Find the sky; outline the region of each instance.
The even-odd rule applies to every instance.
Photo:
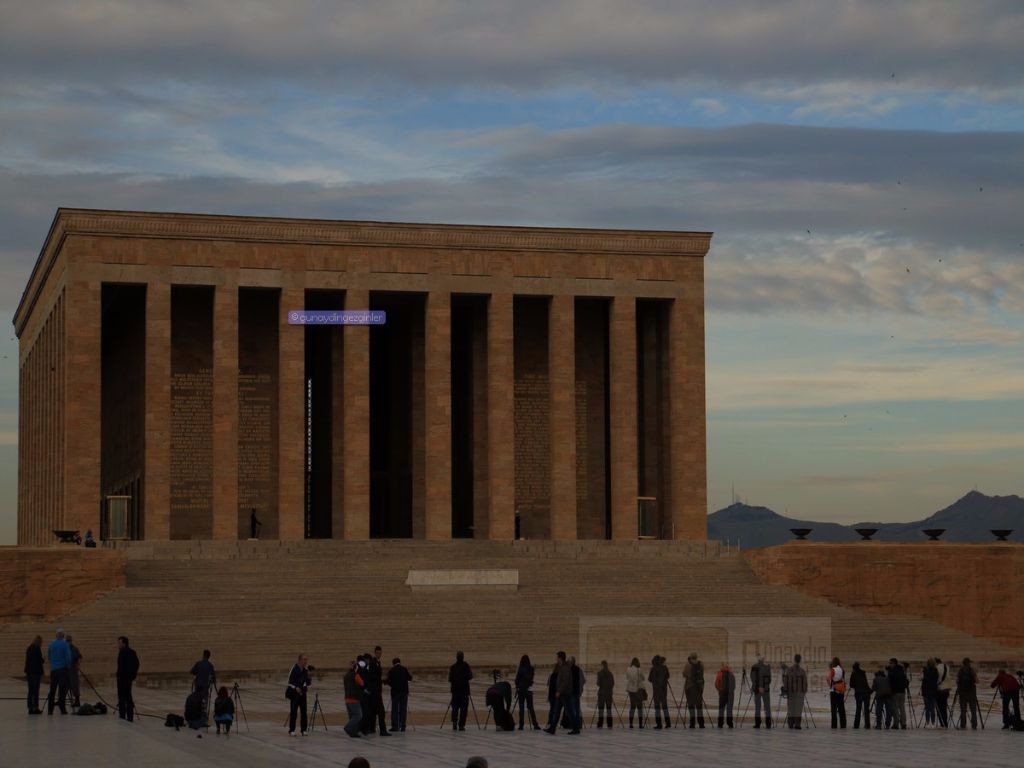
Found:
[[[485,224],[714,230],[706,265],[709,512],[737,497],[809,520],[918,520],[973,489],[1000,495],[1024,492],[1024,5],[1017,1],[759,0],[515,0],[236,1],[50,0],[39,4],[0,0],[0,309],[10,319],[58,206]],[[0,343],[0,544],[16,538],[17,352],[12,330]]]

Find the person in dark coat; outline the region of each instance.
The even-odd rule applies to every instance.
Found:
[[[514,685],[519,704],[519,730],[524,730],[525,716],[528,711],[530,717],[533,731],[540,728],[535,712],[533,696],[533,687],[535,676],[535,670],[528,655],[522,655],[516,674]]]
[[[887,670],[892,696],[892,708],[894,719],[893,728],[906,729],[906,699],[909,683],[904,666],[895,658],[890,658]]]
[[[936,727],[936,716],[939,676],[939,672],[935,658],[929,658],[922,672],[921,693],[924,704],[924,716],[925,726]]]
[[[855,699],[855,712],[853,728],[860,729],[861,716],[863,712],[864,729],[870,729],[870,702],[872,691],[865,671],[861,667],[859,662],[854,662],[850,676],[850,686],[853,691]]]
[[[684,682],[684,693],[690,722],[688,726],[692,729],[698,725],[702,730],[705,726],[703,705],[704,675],[703,663],[698,659],[697,653],[691,653],[683,670]]]
[[[789,728],[798,730],[802,729],[802,716],[808,685],[807,672],[801,667],[802,655],[797,653],[794,657],[794,662],[786,671],[783,676],[783,682],[787,691],[787,724]]]
[[[470,682],[474,677],[470,666],[464,659],[464,654],[461,650],[456,653],[456,661],[449,669],[448,681],[450,685],[451,697],[451,713],[453,730],[465,731],[465,726],[468,715],[469,700],[471,693]]]
[[[401,664],[400,658],[395,657],[393,661],[393,666],[388,672],[386,681],[391,693],[391,730],[405,732],[407,723],[407,714],[409,691],[409,684],[413,678],[408,669]]]
[[[289,720],[289,736],[297,736],[295,731],[297,715],[301,715],[300,723],[301,735],[307,735],[308,724],[307,713],[307,694],[312,682],[309,672],[307,655],[300,653],[290,672],[286,692],[286,697],[290,701]]]
[[[957,693],[960,703],[960,726],[961,730],[966,728],[967,709],[970,708],[972,729],[977,729],[977,722],[979,706],[977,696],[978,677],[969,658],[964,658],[962,664],[957,674]]]
[[[759,656],[757,661],[750,669],[751,678],[750,682],[755,705],[755,715],[754,728],[760,728],[762,716],[761,712],[763,706],[765,727],[772,728],[771,707],[771,699],[770,695],[772,678],[770,665],[765,662],[763,656]]]
[[[597,686],[598,690],[597,697],[598,716],[597,727],[602,729],[606,715],[608,728],[613,728],[613,700],[615,680],[606,660],[602,660],[600,669],[597,674]]]
[[[875,706],[875,729],[882,729],[884,720],[884,727],[888,730],[893,724],[892,694],[890,682],[885,670],[877,669],[872,684],[872,690],[874,694]]]
[[[119,718],[132,722],[134,718],[134,704],[132,692],[132,687],[138,673],[140,666],[139,658],[135,650],[130,647],[128,638],[121,635],[118,639],[119,653],[118,651],[116,678],[117,684]]]
[[[718,728],[720,729],[726,726],[730,729],[734,727],[733,712],[736,682],[734,674],[727,663],[723,661],[720,669],[716,675],[715,682],[715,687],[718,693]]]
[[[572,695],[569,702],[571,710],[570,716],[573,726],[570,731],[570,735],[577,735],[581,732],[582,724],[582,711],[581,706],[583,693],[583,689],[585,685],[585,676],[581,667],[577,665],[575,656],[570,656],[569,660],[572,682]]]
[[[368,665],[368,689],[371,694],[371,710],[369,722],[369,731],[373,731],[376,723],[380,736],[390,736],[386,726],[386,714],[383,702],[383,679],[384,675],[381,662],[382,649],[379,645],[375,647],[373,655],[367,657]]]
[[[42,678],[44,674],[44,660],[41,648],[42,644],[42,637],[37,635],[27,648],[24,669],[28,688],[27,697],[28,714],[33,715],[43,714],[39,704],[39,694]]]
[[[202,696],[204,709],[206,709],[210,686],[216,686],[216,675],[214,666],[211,661],[211,651],[207,649],[203,651],[202,659],[196,662],[191,669],[190,673],[194,678],[194,690],[199,692]]]
[[[492,671],[492,684],[485,693],[485,704],[491,708],[494,718],[495,728],[504,731],[515,731],[515,721],[511,713],[512,699],[512,685],[505,681],[501,680],[501,671],[496,669]]]
[[[556,663],[553,675],[555,688],[552,711],[549,717],[549,723],[545,731],[550,734],[555,734],[563,713],[571,711],[571,705],[569,701],[573,695],[573,684],[571,667],[569,666],[565,652],[560,650],[556,655]]]
[[[665,664],[665,659],[659,655],[655,655],[652,659],[648,679],[652,686],[652,704],[655,715],[655,729],[662,729],[662,713],[664,713],[665,728],[671,728],[671,723],[667,699],[668,683],[670,675],[669,669]]]
[[[184,710],[184,718],[189,728],[196,730],[207,727],[204,703],[204,699],[200,691],[194,689],[186,699]]]

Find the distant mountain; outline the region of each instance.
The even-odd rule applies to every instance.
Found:
[[[921,529],[946,528],[941,540],[955,542],[990,542],[995,540],[990,529],[1013,529],[1010,540],[1024,542],[1024,499],[1018,496],[990,496],[972,491],[948,507],[922,520],[908,523],[860,523],[848,526],[838,524],[794,519],[780,515],[768,508],[735,503],[708,516],[708,539],[730,540],[746,548],[778,545],[794,539],[790,528],[813,528],[809,540],[824,542],[844,542],[860,540],[854,528],[879,528],[874,540],[915,542],[927,540]]]

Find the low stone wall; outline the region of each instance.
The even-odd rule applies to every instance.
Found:
[[[794,541],[780,546],[748,550],[743,553],[759,578],[765,583],[785,585],[849,608],[885,615],[910,615],[925,618],[973,635],[1016,647],[1024,646],[1024,545],[1014,543],[962,544],[936,542],[902,543],[866,542],[836,544]]]
[[[53,619],[84,603],[90,602],[100,595],[125,586],[126,580],[125,556],[119,551],[101,549],[87,549],[77,546],[65,545],[51,548],[30,548],[0,547],[0,623]]]

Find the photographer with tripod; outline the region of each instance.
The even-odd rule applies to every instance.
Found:
[[[704,687],[704,668],[696,653],[691,653],[683,670],[684,680],[684,692],[689,718],[689,728],[693,729],[699,725],[700,730],[705,728],[703,695]]]
[[[854,661],[850,677],[850,687],[853,691],[855,699],[855,711],[853,729],[859,729],[862,715],[865,729],[871,729],[870,702],[872,691],[871,685],[868,680],[866,671],[860,666],[859,662]]]
[[[1021,685],[1019,681],[1004,670],[1000,669],[997,675],[989,686],[997,689],[1002,699],[1002,712],[1003,730],[1009,730],[1016,722],[1020,721],[1020,695]],[[1010,714],[1011,705],[1013,712],[1012,718]]]
[[[450,685],[451,699],[451,717],[453,730],[464,731],[468,713],[469,702],[471,693],[470,682],[474,677],[470,666],[464,659],[464,654],[461,650],[456,653],[456,661],[449,669],[448,681]]]
[[[755,664],[750,669],[750,682],[755,704],[755,718],[753,727],[758,730],[761,726],[762,706],[764,710],[764,716],[765,728],[769,729],[772,727],[771,702],[770,694],[772,678],[770,665],[766,663],[763,656],[759,655]]]
[[[208,705],[209,691],[212,686],[216,687],[216,675],[214,666],[211,661],[211,650],[205,649],[202,655],[202,659],[196,662],[191,669],[190,672],[194,679],[194,690],[200,693],[202,700],[203,711],[208,710]]]
[[[305,737],[308,733],[307,704],[307,693],[312,684],[309,672],[315,669],[309,665],[307,655],[300,653],[295,664],[290,671],[285,695],[290,703],[289,719],[288,724],[290,737],[296,737],[295,729],[297,714],[301,713],[301,734]]]
[[[515,677],[515,693],[519,709],[519,731],[524,729],[526,712],[529,714],[533,730],[539,730],[540,728],[535,711],[533,697],[533,687],[535,676],[535,670],[528,655],[524,654],[521,658]]]
[[[645,716],[643,703],[645,698],[646,690],[643,683],[643,677],[638,658],[634,657],[631,661],[626,673],[627,687],[627,692],[629,700],[629,728],[633,729],[634,715],[639,709],[639,728],[643,729]]]

